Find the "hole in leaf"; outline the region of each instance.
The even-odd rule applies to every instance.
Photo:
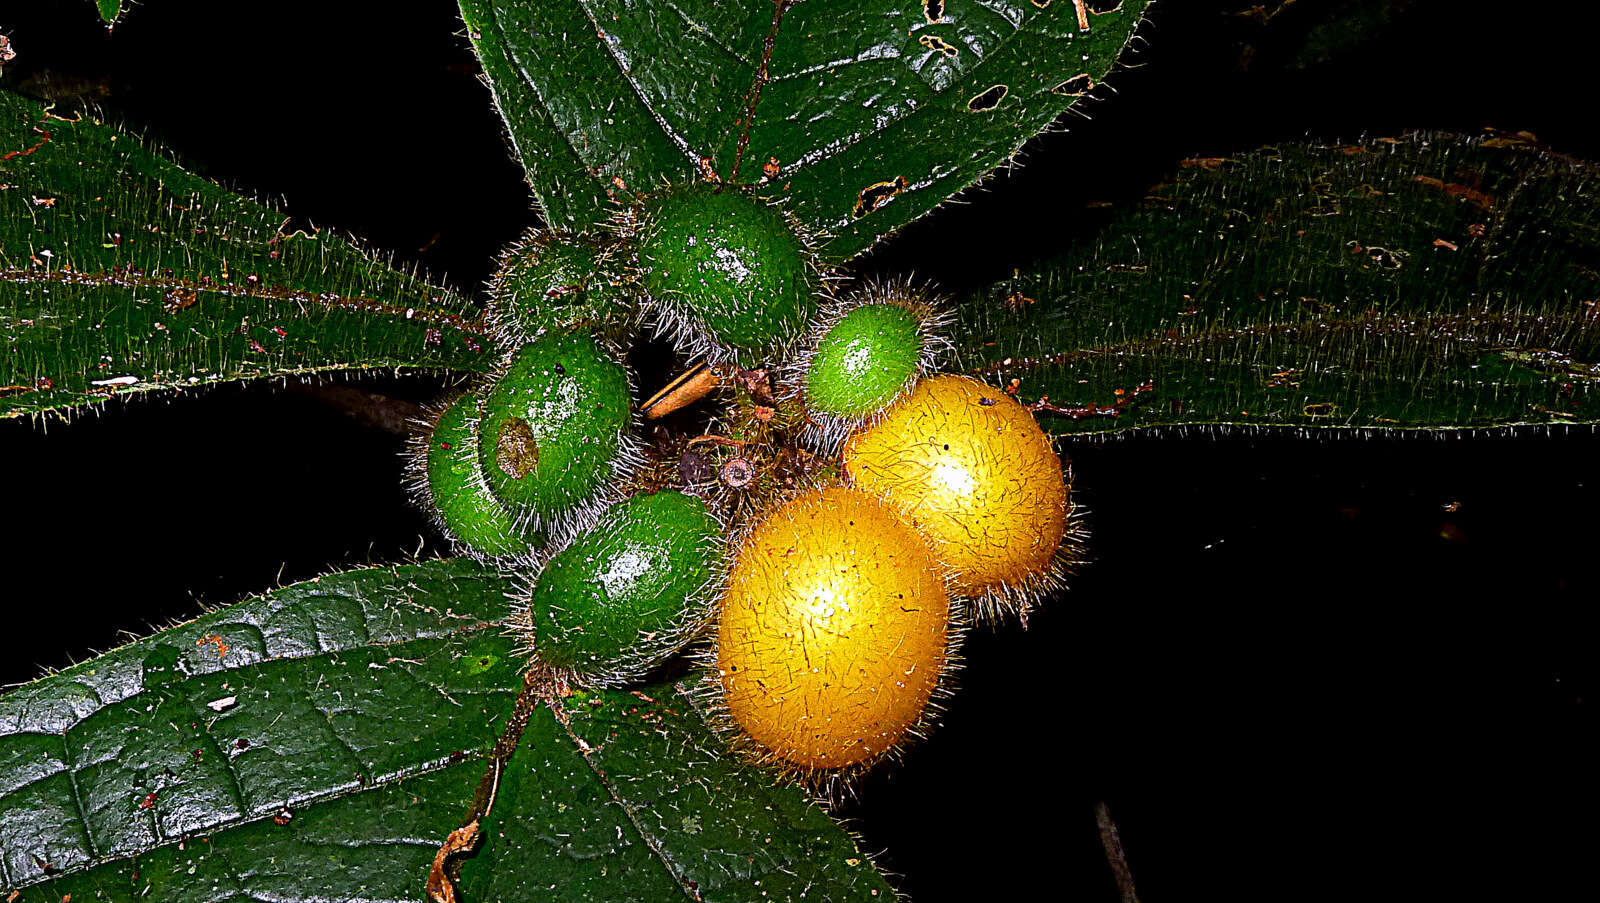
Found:
[[[859,218],[880,208],[887,204],[899,193],[908,187],[908,183],[904,176],[897,176],[891,180],[881,181],[868,186],[860,192],[853,210],[853,217]]]
[[[948,58],[953,58],[959,53],[958,48],[939,36],[924,34],[919,39],[919,43],[927,49],[939,52]]]
[[[1093,79],[1088,73],[1083,73],[1066,80],[1052,88],[1052,93],[1069,96],[1082,96],[1086,94],[1094,87]]]
[[[972,112],[985,112],[995,109],[1007,94],[1009,90],[1008,86],[1001,84],[997,84],[975,96],[968,103],[968,109]]]

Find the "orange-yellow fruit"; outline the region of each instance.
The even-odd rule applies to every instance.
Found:
[[[843,464],[854,487],[879,495],[905,514],[933,543],[936,553],[953,574],[959,594],[1000,598],[1009,590],[1024,590],[1051,574],[1066,528],[1070,506],[1060,460],[1029,411],[1001,391],[963,376],[941,375],[922,380],[911,393],[892,405],[877,424],[852,436],[843,448]]]
[[[894,512],[873,497],[846,487],[808,491],[776,509],[751,533],[738,552],[720,616],[717,639],[718,668],[729,714],[751,740],[778,758],[803,768],[834,769],[869,761],[897,746],[917,723],[937,687],[947,656],[949,600],[936,564],[924,540]]]

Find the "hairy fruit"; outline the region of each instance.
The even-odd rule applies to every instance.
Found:
[[[633,496],[606,510],[588,530],[548,559],[536,579],[528,599],[529,630],[535,656],[547,667],[571,673],[588,685],[613,685],[638,677],[680,649],[706,626],[713,610],[715,578],[721,565],[721,525],[699,498],[671,490]]]
[[[842,462],[852,486],[885,498],[931,540],[940,559],[951,570],[958,593],[977,599],[981,614],[1026,613],[1035,592],[1054,584],[1059,576],[1059,555],[1071,508],[1060,459],[1029,411],[1001,391],[960,375],[938,375],[920,381],[911,393],[890,407],[876,424],[852,436],[843,447]]]
[[[894,399],[917,372],[922,355],[917,318],[910,310],[897,305],[874,303],[853,308],[822,334],[811,357],[804,388],[807,409],[831,415],[858,417],[875,412]]]
[[[463,395],[439,414],[425,440],[426,448],[415,460],[419,471],[416,481],[425,498],[424,508],[435,514],[440,527],[457,545],[474,554],[496,557],[506,557],[526,553],[530,547],[517,518],[504,508],[492,494],[484,480],[478,457],[476,430],[480,413],[481,397],[473,392]]]
[[[777,207],[746,190],[697,184],[672,188],[643,200],[627,217],[641,286],[653,301],[661,326],[696,354],[751,365],[789,342],[815,310],[818,286],[810,250],[789,217]]]
[[[871,496],[843,486],[807,491],[776,508],[746,537],[736,555],[717,628],[716,663],[728,715],[761,755],[800,769],[837,769],[869,763],[900,745],[921,721],[948,662],[950,606],[943,579],[924,540],[892,510]]]
[[[521,344],[555,329],[584,325],[594,328],[615,328],[629,317],[631,305],[611,262],[611,248],[595,238],[559,231],[534,230],[505,253],[488,289],[490,318],[501,339],[509,344]]]
[[[565,514],[584,503],[632,462],[626,434],[631,421],[631,394],[626,371],[589,331],[576,330],[551,332],[524,345],[513,354],[486,396],[478,437],[478,454],[489,488],[512,512],[539,522]]]

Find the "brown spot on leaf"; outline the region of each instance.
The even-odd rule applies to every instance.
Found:
[[[1447,183],[1440,179],[1426,176],[1418,176],[1414,179],[1423,185],[1443,191],[1452,196],[1461,198],[1485,211],[1490,210],[1496,201],[1491,195],[1466,185],[1458,183]]]
[[[165,292],[163,308],[169,314],[178,312],[194,306],[199,300],[198,291],[186,285],[180,285]]]
[[[214,645],[217,651],[217,656],[219,660],[223,660],[229,647],[223,638],[218,635],[212,634],[201,637],[196,640],[196,646],[200,647],[210,644]]]
[[[1004,307],[1008,312],[1017,313],[1023,310],[1027,306],[1035,303],[1035,299],[1026,295],[1019,291],[1013,291],[1004,298],[1002,302]]]

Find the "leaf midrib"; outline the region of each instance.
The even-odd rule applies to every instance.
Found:
[[[657,863],[680,890],[686,899],[697,901],[701,899],[687,884],[685,878],[672,868],[658,838],[645,828],[633,807],[628,804],[604,772],[597,767],[588,751],[588,743],[572,730],[569,716],[559,698],[553,694],[545,694],[542,700],[550,709],[562,731],[570,738],[596,781],[624,814],[630,825],[651,851],[653,861]]]
[[[446,309],[398,305],[363,296],[348,296],[330,292],[314,292],[264,284],[254,288],[233,283],[203,283],[175,277],[158,277],[145,273],[125,272],[7,269],[0,271],[0,284],[31,284],[44,283],[99,287],[147,289],[164,293],[183,292],[319,307],[331,310],[344,309],[389,316],[457,329],[474,335],[487,337],[491,331],[485,319],[452,312]],[[130,297],[126,303],[151,303]]]
[[[687,140],[671,127],[644,96],[638,83],[623,67],[611,43],[605,39],[591,4],[583,0],[571,0],[574,7],[581,11],[595,31],[594,36],[616,69],[616,73],[628,86],[640,109],[653,121],[667,138],[682,151],[688,164],[697,165],[700,159],[709,155],[689,146]],[[871,136],[919,119],[935,105],[919,105],[885,121],[882,126],[869,132],[863,131],[832,143],[821,152],[803,155],[788,167],[781,169],[779,178],[789,178],[809,167],[845,153]],[[956,86],[976,80],[986,67],[1009,46],[1031,19],[1010,31],[976,64],[937,96],[943,96]],[[753,68],[744,56],[734,51],[724,36],[690,18],[673,3],[670,8],[684,21],[706,34],[709,40],[744,67]],[[524,85],[542,106],[546,118],[555,121],[552,112],[532,79],[527,77],[522,66],[518,63],[514,68]],[[582,150],[564,129],[557,129],[581,167],[591,168],[593,164],[585,159]],[[822,68],[770,75],[771,82],[788,81]],[[503,42],[506,32],[499,19],[498,11],[492,10],[490,15]],[[774,42],[783,40],[784,30],[780,26]],[[1048,14],[1042,7],[1034,12],[1040,15]],[[800,4],[791,1],[790,8]],[[843,62],[855,63],[853,58]]]

